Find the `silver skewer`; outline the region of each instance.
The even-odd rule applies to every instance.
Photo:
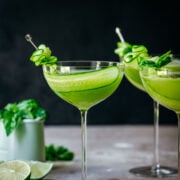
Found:
[[[120,30],[121,29],[117,27],[116,26],[115,31],[122,43],[123,42],[125,41]]]
[[[37,49],[37,47],[32,40],[32,38],[30,34],[26,34],[25,37],[26,40],[31,43],[34,48]]]

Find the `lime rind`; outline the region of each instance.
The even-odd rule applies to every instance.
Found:
[[[0,180],[15,180],[15,179],[19,180],[36,179],[36,180],[41,179],[48,175],[51,170],[53,167],[53,163],[48,162],[34,161],[29,161],[15,160],[11,160],[13,161],[8,161],[1,163],[0,164]]]
[[[53,167],[53,163],[48,162],[34,161],[27,161],[27,162],[29,165],[31,169],[31,174],[30,179],[41,179],[48,175],[52,169]]]

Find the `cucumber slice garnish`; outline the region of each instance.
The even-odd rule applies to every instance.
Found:
[[[172,61],[172,56],[171,51],[168,51],[160,56],[155,56],[153,57],[148,54],[148,51],[146,47],[142,45],[131,45],[130,43],[126,42],[118,42],[117,45],[117,49],[115,49],[115,54],[116,54],[126,63],[130,63],[133,61],[137,61],[138,65],[141,66],[147,66],[152,67],[159,68],[167,64]]]
[[[39,66],[44,64],[46,65],[50,65],[55,64],[58,59],[56,58],[58,57],[52,56],[51,55],[51,51],[49,47],[47,47],[43,44],[41,44],[33,53],[30,58],[31,61],[34,62],[36,66]]]

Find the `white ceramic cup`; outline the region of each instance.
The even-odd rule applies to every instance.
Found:
[[[44,131],[44,120],[38,119],[26,119],[21,122],[21,124],[7,137],[5,133],[5,135],[1,133],[0,136],[0,141],[1,139],[3,143],[4,142],[0,147],[0,160],[4,161],[5,160],[12,160],[16,159],[21,160],[32,160],[45,161],[45,152]],[[3,129],[2,126],[1,129]],[[4,152],[4,157],[3,155]]]

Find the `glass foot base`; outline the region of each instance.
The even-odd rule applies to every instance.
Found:
[[[158,169],[154,170],[153,170],[152,166],[147,166],[145,167],[140,167],[134,168],[129,170],[129,172],[138,176],[153,177],[163,177],[176,176],[178,172],[177,169],[170,167],[160,166]]]

